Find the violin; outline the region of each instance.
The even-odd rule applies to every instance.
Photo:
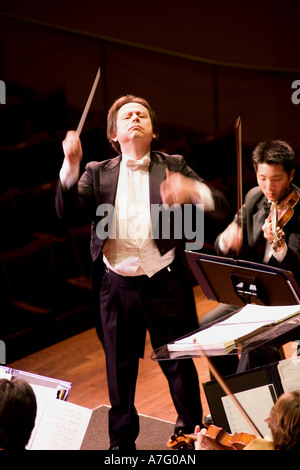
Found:
[[[229,434],[220,427],[213,425],[208,426],[206,432],[203,436],[203,441],[210,450],[240,450],[252,442],[257,436],[263,439],[263,436],[260,431],[240,403],[237,398],[232,392],[225,381],[222,377],[209,357],[203,354],[207,361],[210,370],[219,384],[223,389],[227,396],[229,396],[239,411],[245,419],[255,434],[241,433]],[[171,436],[167,442],[167,446],[172,449],[181,449],[194,450],[194,442],[198,436],[197,434],[185,434],[180,432]]]
[[[178,434],[174,434],[168,439],[167,444],[168,448],[172,449],[173,450],[194,450],[194,442],[197,438],[197,434],[185,434],[181,431],[180,430]]]
[[[203,435],[203,441],[210,450],[242,450],[256,438],[256,436],[245,432],[232,434],[225,431],[220,427],[211,424],[207,429],[205,435]],[[194,443],[197,439],[197,434],[185,434],[180,432],[171,436],[166,445],[171,449],[176,450],[194,450]]]
[[[287,224],[294,214],[294,209],[295,205],[299,202],[300,196],[294,189],[286,198],[282,200],[279,204],[274,202],[272,203],[269,216],[268,217],[268,221],[271,221],[272,225],[273,241],[273,248],[275,252],[281,244],[281,243],[285,238],[285,234],[282,228]]]

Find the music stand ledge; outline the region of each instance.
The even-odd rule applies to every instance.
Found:
[[[292,273],[281,269],[257,263],[210,255],[190,251],[186,251],[187,260],[196,281],[200,286],[207,299],[236,306],[237,310],[249,303],[268,306],[300,305],[300,289]],[[280,346],[292,340],[290,337],[294,329],[300,326],[300,314],[268,328],[243,342],[240,347],[229,354],[235,354],[242,353],[243,359],[239,365],[238,372],[246,369],[249,358],[248,354],[256,349],[268,344],[277,350],[275,343]],[[151,359],[156,360],[162,360],[187,357],[200,357],[204,355],[200,352],[190,355],[188,351],[180,356],[171,354],[167,344],[151,352]],[[213,325],[209,323],[204,329]],[[196,332],[191,332],[187,337]]]

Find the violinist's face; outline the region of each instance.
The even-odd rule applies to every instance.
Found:
[[[292,170],[290,174],[285,171],[282,164],[275,164],[260,163],[258,166],[256,175],[258,184],[260,188],[269,201],[276,202],[282,198],[292,182],[295,170]]]

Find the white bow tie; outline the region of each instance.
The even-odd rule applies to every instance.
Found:
[[[148,166],[150,162],[150,158],[146,156],[138,160],[132,159],[129,158],[126,163],[127,168],[132,169],[130,170],[135,170],[144,168]]]

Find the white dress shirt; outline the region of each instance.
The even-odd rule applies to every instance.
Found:
[[[127,163],[130,158],[123,152],[121,162],[115,202],[115,218],[116,226],[115,237],[106,239],[103,249],[103,260],[107,267],[120,275],[129,276],[146,275],[150,277],[160,270],[170,265],[175,258],[175,248],[165,254],[161,255],[152,236],[151,227],[148,165],[134,169],[127,168]],[[60,173],[60,178],[63,186],[68,188],[78,180],[79,174],[79,166],[69,165],[65,158]],[[203,183],[198,182],[199,196],[193,199],[194,204],[200,203],[205,205],[208,210],[214,210],[214,202],[210,189]],[[147,158],[150,163],[150,152],[139,160]]]
[[[115,272],[124,276],[135,276],[145,274],[150,277],[157,272],[172,263],[175,255],[175,249],[170,250],[169,252],[162,256],[159,251],[154,240],[151,236],[150,202],[149,195],[149,176],[148,165],[136,170],[129,169],[126,164],[129,157],[122,153],[122,158],[116,195],[115,204],[116,236],[114,239],[108,238],[103,249],[103,258],[106,265]],[[150,152],[142,158],[150,158]]]

